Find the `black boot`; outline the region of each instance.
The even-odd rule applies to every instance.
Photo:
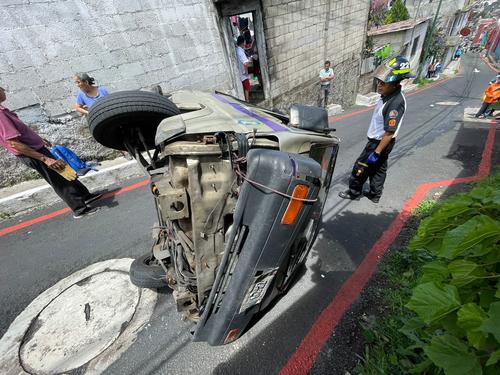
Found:
[[[348,190],[340,192],[338,195],[342,198],[344,199],[355,200],[359,200],[361,194],[353,194],[351,190],[349,188]]]
[[[370,192],[365,190],[364,192],[363,190],[363,195],[369,199],[374,203],[379,203],[380,197]]]

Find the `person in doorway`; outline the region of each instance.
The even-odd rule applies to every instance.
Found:
[[[245,101],[249,102],[250,82],[248,72],[248,67],[251,61],[247,56],[244,49],[245,41],[245,37],[241,35],[237,37],[236,45],[237,43],[236,52],[237,58],[238,68],[240,79],[242,83],[244,93]]]
[[[349,181],[349,189],[338,194],[342,199],[358,200],[362,194],[373,202],[378,203],[382,194],[387,170],[387,160],[394,146],[398,133],[401,128],[404,115],[406,111],[406,100],[401,90],[401,80],[414,77],[410,74],[410,65],[406,57],[398,56],[379,66],[374,73],[377,81],[377,91],[381,96],[375,107],[367,133],[368,141],[361,154],[355,162]],[[370,190],[363,190],[363,186],[369,178]]]
[[[320,70],[319,76],[320,80],[320,90],[319,95],[318,106],[324,108],[328,105],[328,97],[331,89],[333,78],[334,80],[334,74],[330,61],[326,60],[324,64],[324,68]]]
[[[487,113],[491,115],[489,111],[490,106],[500,100],[500,74],[498,74],[493,82],[489,84],[489,85],[484,92],[482,105],[479,110],[475,115],[476,118],[485,118]]]
[[[80,181],[76,180],[70,181],[61,176],[57,171],[61,171],[67,166],[63,161],[54,159],[50,151],[46,148],[51,146],[50,142],[42,138],[23,122],[19,119],[17,115],[2,105],[6,98],[6,93],[4,89],[0,87],[0,144],[9,152],[18,158],[22,163],[35,170],[51,185],[54,190],[72,210],[74,218],[79,218],[85,215],[90,215],[96,212],[98,208],[92,208],[88,205],[101,197],[101,194],[91,194],[85,186]]]
[[[88,114],[88,109],[100,98],[109,95],[107,91],[104,87],[96,86],[94,78],[89,76],[87,73],[77,73],[74,77],[74,81],[79,89],[76,99],[75,110],[85,116],[89,115]]]

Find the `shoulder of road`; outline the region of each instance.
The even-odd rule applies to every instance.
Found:
[[[0,221],[44,207],[61,201],[49,184],[43,179],[37,179],[23,182],[18,184],[0,189]],[[90,171],[78,179],[92,192],[100,191],[122,184],[127,180],[145,174],[138,165],[135,160],[128,160],[123,157],[120,157],[113,160],[104,161],[97,167],[98,171]]]

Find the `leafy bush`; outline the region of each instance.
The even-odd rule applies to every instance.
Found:
[[[384,24],[389,24],[406,20],[410,18],[409,13],[405,5],[402,0],[394,0],[391,8],[387,13],[385,16],[384,20]]]
[[[414,288],[406,307],[418,315],[407,321],[401,332],[413,341],[414,345],[409,348],[419,357],[424,354],[426,358],[411,371],[415,373],[437,372],[440,367],[448,375],[463,374],[500,374],[500,175],[485,180],[468,193],[459,194],[449,199],[427,219],[423,220],[414,238],[410,241],[409,250],[419,252],[424,251],[434,259],[422,267],[422,275]]]
[[[383,60],[387,59],[392,56],[393,52],[394,54],[391,44],[388,44],[374,52],[374,56],[381,60]]]
[[[414,79],[413,83],[418,85],[421,86],[419,87],[424,86],[429,83],[433,81],[425,78],[417,77],[418,78]]]

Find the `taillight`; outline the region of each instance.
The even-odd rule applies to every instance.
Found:
[[[239,333],[240,333],[240,329],[238,328],[230,330],[224,341],[224,344],[227,344],[233,341],[237,338]]]
[[[300,199],[304,199],[308,196],[309,186],[299,184],[295,186],[294,190],[292,195],[293,197],[289,203],[287,208],[282,218],[281,223],[285,225],[290,225],[294,224],[299,214],[304,202]]]

